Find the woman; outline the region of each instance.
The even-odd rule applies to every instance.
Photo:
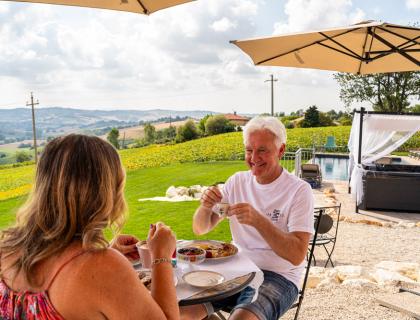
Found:
[[[125,174],[118,154],[112,146],[99,138],[80,135],[70,135],[54,139],[46,146],[37,168],[35,183],[30,199],[18,212],[16,225],[2,232],[0,239],[0,319],[179,319],[179,315],[170,257],[175,248],[175,238],[171,230],[160,222],[151,226],[148,241],[153,261],[151,293],[141,284],[130,262],[119,252],[109,247],[104,235],[104,229],[109,227],[117,234],[123,224],[126,206],[124,195]]]

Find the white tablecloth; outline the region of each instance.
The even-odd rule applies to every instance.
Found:
[[[182,279],[182,275],[187,272],[194,270],[208,270],[217,272],[221,274],[225,277],[225,281],[231,280],[240,276],[253,272],[257,273],[250,284],[250,286],[257,290],[262,283],[264,278],[263,273],[251,260],[239,252],[234,256],[226,259],[213,261],[206,260],[199,264],[189,267],[189,265],[184,263],[179,263],[175,270],[178,280],[178,284],[176,288],[178,301],[189,297],[204,290],[201,288],[196,288],[185,283]],[[253,296],[255,300],[257,295]]]

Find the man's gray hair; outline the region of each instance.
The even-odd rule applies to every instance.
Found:
[[[285,126],[283,124],[278,118],[269,116],[264,117],[258,116],[251,119],[245,126],[243,130],[243,140],[245,145],[246,145],[250,135],[256,131],[267,130],[271,132],[275,136],[274,142],[277,148],[280,148],[282,144],[286,143],[287,138]]]

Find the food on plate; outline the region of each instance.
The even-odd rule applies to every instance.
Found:
[[[206,252],[206,258],[218,258],[231,256],[237,253],[237,249],[234,245],[227,243],[220,243],[204,242],[202,243],[195,243],[194,246],[198,248],[204,249]]]
[[[199,248],[195,246],[190,246],[186,247],[182,247],[178,249],[177,250],[177,259],[181,261],[192,263],[198,263],[203,262],[206,256],[206,251],[203,249]]]
[[[145,286],[148,290],[151,290],[151,286],[152,280],[151,273],[150,271],[140,270],[142,271],[138,271],[138,276],[140,280]]]

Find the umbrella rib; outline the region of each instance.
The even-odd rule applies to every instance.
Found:
[[[321,32],[318,32],[327,39],[331,41],[341,47],[354,55],[355,57],[362,58],[361,56],[360,56],[356,53],[350,49],[340,43],[334,39]],[[337,51],[341,52],[340,50]],[[323,41],[325,41],[324,39]],[[321,44],[320,42],[319,44]],[[322,45],[324,45],[323,43]],[[330,48],[332,48],[331,46]]]
[[[319,44],[321,42],[326,40],[327,39],[322,39],[309,44],[289,51],[260,61],[256,63],[255,64],[255,65],[259,65],[269,61],[272,60],[279,58],[283,56],[311,46],[315,44]],[[361,29],[359,28],[354,28],[356,29],[347,30],[342,33],[335,35],[334,38],[348,33],[357,30]],[[239,41],[231,41],[231,43],[233,43],[237,45],[239,45],[235,43]],[[334,50],[339,50],[329,47],[330,48]],[[339,51],[339,52],[344,53],[344,52]]]
[[[368,38],[368,33],[366,32],[364,41],[362,49],[362,57],[363,57],[365,53],[365,49],[367,44]],[[360,60],[360,61],[358,69],[357,74],[361,74],[360,73],[362,66],[363,60]]]
[[[389,42],[370,30],[368,30],[369,34],[379,41],[386,45],[398,53],[418,66],[420,66],[420,61],[411,56],[402,50],[400,48],[396,47]]]
[[[142,9],[144,14],[148,15],[150,13],[147,8],[143,4],[141,0],[137,0]]]
[[[376,27],[383,31],[394,35],[407,41],[406,43],[410,42],[414,42],[414,44],[419,44],[416,40],[417,38],[418,40],[419,36],[413,39],[411,39],[402,35],[386,29],[380,28],[382,27]],[[418,28],[417,30],[419,30]]]
[[[318,44],[325,47],[338,52],[351,57],[355,59],[363,62],[364,60],[363,58],[356,54],[354,54],[354,55],[344,51],[338,49],[325,44],[320,42]]]

